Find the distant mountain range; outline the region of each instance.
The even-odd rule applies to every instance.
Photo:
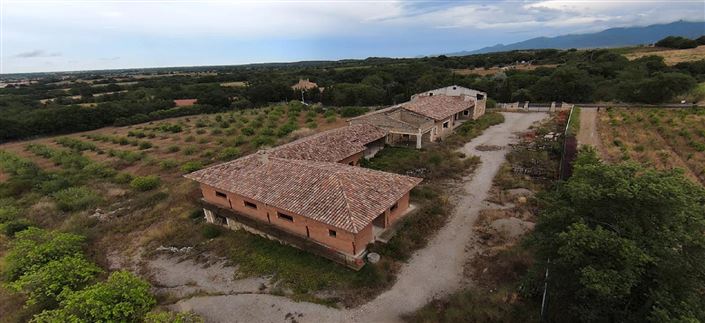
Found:
[[[539,37],[506,45],[500,44],[475,50],[445,54],[449,56],[458,56],[526,49],[565,49],[576,48],[580,49],[591,48],[598,48],[619,47],[653,43],[667,36],[681,36],[691,38],[696,38],[705,34],[705,21],[699,22],[678,21],[667,24],[658,24],[641,27],[610,28],[600,32],[583,34],[572,34],[553,37]]]

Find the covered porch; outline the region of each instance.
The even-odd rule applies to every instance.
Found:
[[[422,148],[424,144],[427,144],[432,142],[431,134],[432,128],[430,128],[422,132],[413,133],[409,132],[402,132],[390,131],[387,137],[387,144],[392,146],[411,147],[418,149]]]
[[[417,206],[413,204],[409,204],[409,207],[400,215],[398,220],[393,223],[389,223],[389,214],[385,212],[381,214],[372,222],[373,236],[373,241],[378,241],[383,243],[387,243],[396,233],[401,226],[403,222],[405,217],[416,210]]]

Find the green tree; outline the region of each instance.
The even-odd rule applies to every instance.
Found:
[[[84,241],[84,237],[78,235],[53,231],[48,231],[34,227],[31,227],[15,234],[15,239],[11,242],[9,250],[5,258],[4,274],[7,281],[15,281],[21,276],[26,273],[35,272],[48,263],[68,256],[83,257],[81,246]]]
[[[101,282],[79,291],[68,294],[60,303],[60,308],[53,310],[44,311],[33,317],[32,322],[138,322],[149,312],[156,302],[154,298],[149,291],[150,285],[134,275],[125,271],[119,271],[111,274],[105,282]]]
[[[542,197],[543,209],[531,241],[537,249],[538,260],[533,269],[534,273],[542,273],[547,264],[545,260],[550,259],[549,297],[551,318],[556,321],[664,322],[668,321],[693,322],[705,320],[705,303],[703,266],[705,256],[705,188],[686,179],[677,171],[662,172],[632,164],[607,165],[600,162],[593,151],[582,151],[576,161],[573,176],[553,192]]]
[[[44,308],[55,305],[63,295],[82,288],[86,286],[101,270],[94,264],[88,261],[82,256],[71,255],[55,260],[50,261],[44,265],[32,271],[26,272],[10,285],[13,290],[22,292],[27,295],[27,305],[41,304]]]
[[[591,100],[594,90],[594,86],[588,73],[573,66],[558,67],[551,75],[540,78],[531,88],[531,92],[534,98],[539,101],[557,101],[580,102],[587,102]]]
[[[662,47],[680,49],[694,48],[698,46],[698,41],[683,37],[679,36],[669,36],[662,39],[655,43],[655,46]]]

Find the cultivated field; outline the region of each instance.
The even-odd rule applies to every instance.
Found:
[[[0,145],[0,178],[10,180],[12,188],[24,193],[0,201],[0,210],[28,210],[13,215],[11,222],[21,226],[28,224],[80,233],[90,239],[89,256],[104,268],[129,268],[151,279],[162,305],[167,305],[193,294],[219,292],[207,286],[194,285],[186,272],[200,271],[198,264],[183,273],[165,274],[185,257],[190,261],[215,264],[221,269],[211,269],[226,280],[248,278],[246,291],[288,296],[294,299],[333,305],[340,304],[350,306],[371,298],[392,284],[399,267],[441,227],[450,210],[440,181],[471,172],[478,160],[454,153],[454,148],[478,135],[487,127],[501,121],[501,116],[491,113],[475,122],[468,122],[443,144],[421,151],[410,149],[388,149],[366,166],[405,173],[424,168],[425,183],[412,193],[417,211],[405,221],[405,228],[387,244],[372,248],[384,256],[380,263],[355,272],[322,258],[245,232],[228,230],[203,222],[203,213],[197,204],[200,194],[196,183],[185,179],[181,175],[212,164],[237,158],[268,146],[275,146],[312,133],[345,125],[345,120],[334,110],[325,110],[293,103],[259,109],[175,118],[124,127],[111,127],[85,132]],[[0,303],[15,302],[10,294],[5,295],[0,287]],[[35,164],[40,171],[26,179],[22,175]],[[10,312],[24,314],[13,307]],[[181,282],[173,288],[171,281]]]
[[[610,108],[606,110],[601,110],[598,115],[598,130],[602,144],[601,151],[604,158],[612,162],[623,160],[631,160],[660,169],[667,169],[678,168],[683,169],[689,178],[705,183],[705,109],[661,109],[649,108],[643,109],[633,108],[629,109],[615,108]]]
[[[705,59],[705,45],[694,48],[686,49],[651,48],[647,47],[637,49],[630,53],[623,55],[630,60],[634,60],[642,57],[655,55],[663,57],[666,64],[669,65],[674,65],[681,62],[687,62]]]

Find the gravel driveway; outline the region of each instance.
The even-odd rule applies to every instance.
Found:
[[[600,141],[597,130],[597,121],[598,113],[596,108],[581,108],[580,113],[580,127],[577,136],[578,145],[590,145],[596,148],[600,148]]]
[[[462,182],[463,194],[454,198],[455,209],[448,222],[429,243],[426,248],[416,252],[407,264],[403,266],[393,287],[370,302],[357,308],[345,310],[334,309],[311,303],[297,303],[287,298],[265,294],[248,294],[196,297],[180,301],[172,306],[173,310],[191,310],[201,315],[209,322],[313,322],[317,323],[330,322],[397,322],[401,320],[400,315],[413,311],[429,302],[433,297],[441,297],[460,288],[463,281],[463,265],[475,252],[474,242],[475,238],[472,228],[479,212],[486,204],[482,202],[486,199],[494,177],[505,158],[507,150],[481,151],[477,150],[477,146],[494,146],[505,147],[516,140],[514,133],[524,131],[535,122],[548,116],[544,113],[503,113],[506,122],[489,128],[480,136],[465,145],[459,150],[466,154],[480,156],[482,162],[473,175],[464,178]]]

